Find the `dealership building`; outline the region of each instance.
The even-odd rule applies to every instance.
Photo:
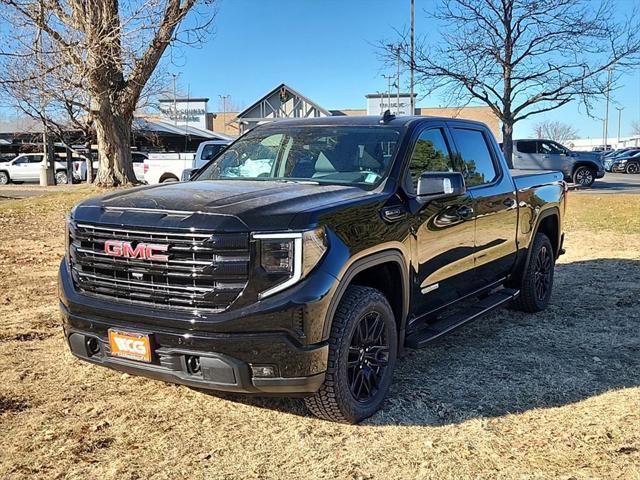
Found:
[[[380,115],[388,109],[395,113],[398,109],[401,115],[410,115],[410,94],[404,93],[387,95],[378,93],[365,95],[364,108],[349,108],[337,110],[330,110],[320,105],[301,93],[286,84],[282,83],[271,90],[240,112],[212,112],[207,114],[207,129],[232,136],[238,136],[259,124],[285,118],[308,118],[329,116],[358,115]],[[500,120],[488,106],[466,106],[464,107],[416,107],[414,114],[426,116],[437,116],[453,118],[461,118],[480,121],[488,125],[497,138],[501,138]]]

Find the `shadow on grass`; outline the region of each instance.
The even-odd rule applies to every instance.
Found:
[[[554,292],[549,309],[538,314],[528,314],[502,309],[462,328],[420,350],[410,350],[396,365],[393,384],[381,411],[364,423],[376,425],[441,425],[460,422],[474,418],[500,416],[534,409],[567,405],[607,391],[640,385],[640,260],[598,259],[557,265]],[[299,415],[308,415],[301,400],[216,394],[230,400]]]

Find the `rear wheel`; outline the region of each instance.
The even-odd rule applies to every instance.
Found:
[[[514,300],[513,305],[516,309],[532,313],[544,310],[548,305],[551,297],[554,275],[555,257],[552,245],[548,237],[542,233],[537,233],[534,239],[531,248],[531,253],[521,283],[520,294],[518,298]]]
[[[628,162],[626,166],[625,171],[627,174],[636,174],[640,173],[640,164],[637,162]]]
[[[7,185],[9,182],[10,184],[10,178],[8,174],[6,172],[2,171],[0,173],[0,185]]]
[[[60,185],[62,184],[66,184],[68,183],[68,179],[67,172],[65,171],[60,171],[56,172],[55,177],[56,184]]]
[[[575,171],[573,175],[573,181],[574,183],[583,187],[590,187],[594,183],[595,179],[595,174],[594,170],[590,167],[586,166],[579,166]]]
[[[397,331],[394,316],[386,297],[379,291],[370,287],[350,286],[342,297],[333,321],[329,343],[328,366],[324,383],[315,395],[305,399],[306,406],[316,416],[337,422],[355,423],[374,414],[380,407],[390,386],[397,354]]]

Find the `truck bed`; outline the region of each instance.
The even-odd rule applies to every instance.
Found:
[[[543,170],[533,170],[511,169],[510,172],[517,189],[522,190],[555,183],[562,182],[564,177],[561,171]]]

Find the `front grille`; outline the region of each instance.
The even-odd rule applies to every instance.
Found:
[[[69,228],[70,261],[73,280],[76,289],[87,294],[111,298],[121,302],[219,312],[224,310],[243,292],[248,280],[249,256],[249,240],[247,234],[214,234],[141,229],[137,228],[127,229],[103,225],[75,224]],[[130,242],[134,250],[140,242],[166,246],[168,259],[160,261],[109,255],[105,251],[105,242],[109,240]]]

